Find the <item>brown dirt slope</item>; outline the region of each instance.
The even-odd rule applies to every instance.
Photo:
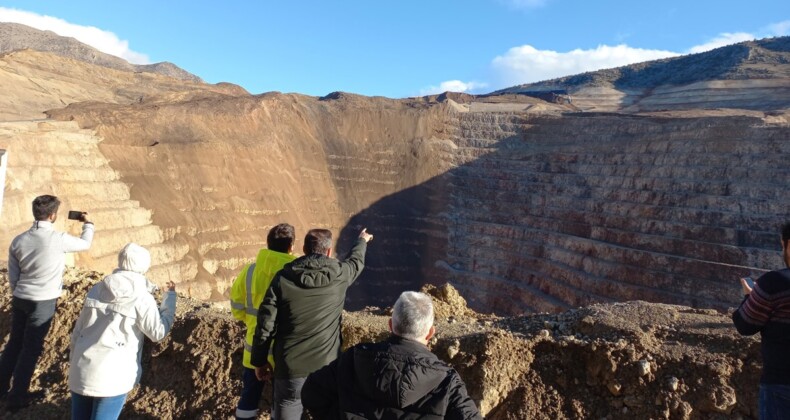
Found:
[[[472,396],[488,419],[616,419],[649,418],[695,419],[756,418],[756,392],[760,365],[758,339],[741,337],[733,330],[728,316],[715,311],[641,302],[591,306],[559,314],[504,318],[473,314],[450,285],[426,290],[436,298],[438,336],[430,346],[437,355],[454,366],[463,377]],[[143,357],[144,373],[140,386],[130,395],[122,417],[136,419],[211,419],[231,417],[239,388],[242,326],[231,318],[226,309],[182,298],[172,334],[159,344],[146,343]],[[69,270],[65,277],[65,291],[32,388],[46,390],[45,400],[7,419],[66,418],[69,408],[67,380],[69,334],[88,288],[102,277],[99,273]],[[344,315],[344,335],[347,345],[386,337],[386,310],[370,309]],[[0,334],[7,335],[9,328],[10,295],[5,291],[0,298]],[[0,271],[0,287],[6,290],[6,271]]]
[[[0,84],[3,88],[3,94],[0,98],[0,122],[44,117],[43,112],[52,108],[60,108],[74,102],[94,101],[110,104],[126,104],[162,100],[174,94],[185,96],[206,96],[249,95],[244,89],[238,86],[226,83],[214,85],[197,81],[181,80],[177,78],[149,72],[139,72],[105,67],[51,53],[32,50],[5,52],[0,44]],[[161,63],[160,67],[167,69],[167,65]]]

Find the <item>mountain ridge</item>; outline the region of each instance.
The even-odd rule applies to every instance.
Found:
[[[625,89],[632,88],[654,88],[665,84],[680,85],[717,80],[738,80],[760,78],[783,78],[790,77],[790,66],[779,66],[778,71],[768,71],[759,64],[790,64],[790,35],[743,42],[717,48],[711,51],[631,64],[623,66],[587,72],[531,83],[520,84],[492,92],[491,95],[528,91],[533,90],[537,91],[561,88],[570,91],[584,87],[604,87],[611,86]],[[714,74],[724,76],[720,78],[713,78]],[[748,67],[737,66],[742,64]]]
[[[30,49],[45,52],[50,52],[65,57],[118,70],[153,73],[168,76],[181,80],[204,83],[201,78],[169,62],[163,62],[139,65],[132,64],[120,57],[102,52],[72,37],[61,36],[52,31],[44,31],[21,24],[8,22],[0,22],[0,54],[19,50]]]

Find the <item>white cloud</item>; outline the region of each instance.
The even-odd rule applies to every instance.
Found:
[[[114,33],[91,26],[84,26],[70,23],[62,19],[19,10],[0,7],[0,21],[19,23],[41,30],[49,30],[61,36],[72,37],[105,53],[117,56],[135,64],[145,64],[150,63],[148,56],[130,49],[127,41],[119,39]]]
[[[767,30],[771,36],[783,36],[790,35],[790,20],[787,20],[769,25],[768,24]]]
[[[485,83],[476,82],[474,81],[464,82],[460,80],[450,80],[442,82],[439,86],[431,86],[420,90],[420,96],[436,94],[446,92],[468,92],[485,88],[489,85]]]
[[[692,47],[686,52],[691,53],[699,53],[709,51],[724,46],[755,39],[757,37],[750,33],[740,32],[735,33],[723,33],[711,40],[703,44]]]
[[[639,62],[677,56],[678,53],[670,51],[634,48],[623,44],[615,46],[601,45],[594,49],[577,49],[567,52],[560,52],[549,50],[540,50],[530,45],[511,48],[506,54],[494,58],[492,66],[506,85],[529,83],[596,70],[621,66]]]

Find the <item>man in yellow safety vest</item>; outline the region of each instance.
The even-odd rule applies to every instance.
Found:
[[[292,254],[295,237],[294,227],[286,223],[275,225],[267,235],[267,249],[260,249],[255,263],[245,266],[233,284],[230,293],[230,301],[232,314],[235,318],[245,322],[246,328],[246,335],[244,341],[243,364],[244,368],[242,378],[243,388],[236,412],[236,419],[250,419],[257,418],[258,412],[258,407],[265,382],[257,379],[255,373],[255,368],[250,362],[252,342],[257,321],[258,309],[269,287],[274,275],[287,263],[297,258]],[[269,354],[269,363],[273,364],[273,357]]]

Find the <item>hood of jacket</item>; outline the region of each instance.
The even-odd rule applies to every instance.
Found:
[[[146,279],[143,275],[136,272],[117,269],[111,274],[107,276],[100,282],[90,290],[86,298],[85,306],[98,308],[105,307],[128,316],[133,316],[133,309],[132,305],[140,294],[147,291],[148,283]]]
[[[371,400],[380,402],[384,405],[400,408],[410,406],[434,390],[447,378],[450,368],[442,362],[422,344],[393,335],[389,340],[381,344],[361,345],[354,348],[353,362],[354,366],[354,380],[358,386],[356,389],[363,393]]]
[[[318,288],[325,287],[335,280],[339,278],[341,274],[341,267],[338,260],[321,254],[312,254],[301,257],[286,265],[283,269],[283,275],[299,287],[306,288]]]

